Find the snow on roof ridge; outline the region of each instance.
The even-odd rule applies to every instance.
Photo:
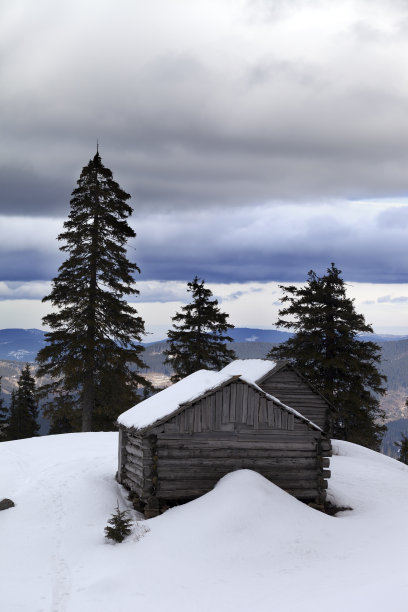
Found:
[[[233,361],[223,368],[220,372],[227,372],[233,375],[245,376],[248,381],[250,380],[254,382],[258,381],[276,366],[276,362],[265,359],[238,359]]]

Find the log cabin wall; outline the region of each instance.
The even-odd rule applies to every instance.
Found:
[[[324,431],[328,431],[330,407],[328,403],[319,393],[315,391],[293,370],[288,365],[268,375],[258,383],[263,390],[297,411],[317,425]]]
[[[122,448],[120,482],[136,493],[144,501],[154,496],[162,500],[193,499],[211,490],[221,477],[232,471],[245,468],[255,470],[288,492],[302,500],[322,503],[330,474],[326,469],[329,465],[330,441],[322,438],[322,434],[245,383],[234,382],[217,391],[210,393],[191,405],[181,407],[175,415],[165,422],[140,434],[125,429],[122,433]]]

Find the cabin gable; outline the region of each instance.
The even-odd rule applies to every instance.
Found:
[[[177,413],[158,426],[148,429],[152,433],[171,433],[190,434],[217,431],[238,431],[248,427],[258,430],[271,428],[289,430],[294,428],[294,414],[285,409],[256,389],[240,381],[238,381],[223,387],[191,404],[182,405]]]
[[[275,397],[285,404],[298,411],[305,417],[317,425],[324,431],[329,431],[330,413],[332,408],[328,401],[317,391],[289,364],[284,364],[273,369],[262,378],[256,382],[265,392]]]

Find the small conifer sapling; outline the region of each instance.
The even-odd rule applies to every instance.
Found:
[[[130,534],[132,530],[131,528],[132,522],[128,515],[128,511],[126,510],[121,511],[117,502],[116,513],[112,514],[110,519],[108,520],[108,524],[105,528],[105,533],[107,538],[119,543],[120,543]]]

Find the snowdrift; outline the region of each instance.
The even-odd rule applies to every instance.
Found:
[[[45,437],[0,444],[0,498],[9,497],[16,503],[15,508],[0,512],[1,546],[0,564],[2,610],[6,612],[133,612],[142,608],[144,612],[174,611],[181,612],[284,612],[328,610],[407,612],[408,584],[403,558],[408,542],[406,523],[408,512],[408,468],[392,459],[346,442],[335,442],[328,498],[335,504],[354,508],[333,518],[311,509],[287,494],[255,472],[241,470],[225,476],[210,493],[188,504],[170,510],[157,518],[146,521],[132,511],[135,524],[134,533],[122,544],[108,544],[104,537],[104,528],[118,501],[121,507],[129,507],[125,492],[114,480],[117,457],[117,435],[112,433],[93,433]]]

